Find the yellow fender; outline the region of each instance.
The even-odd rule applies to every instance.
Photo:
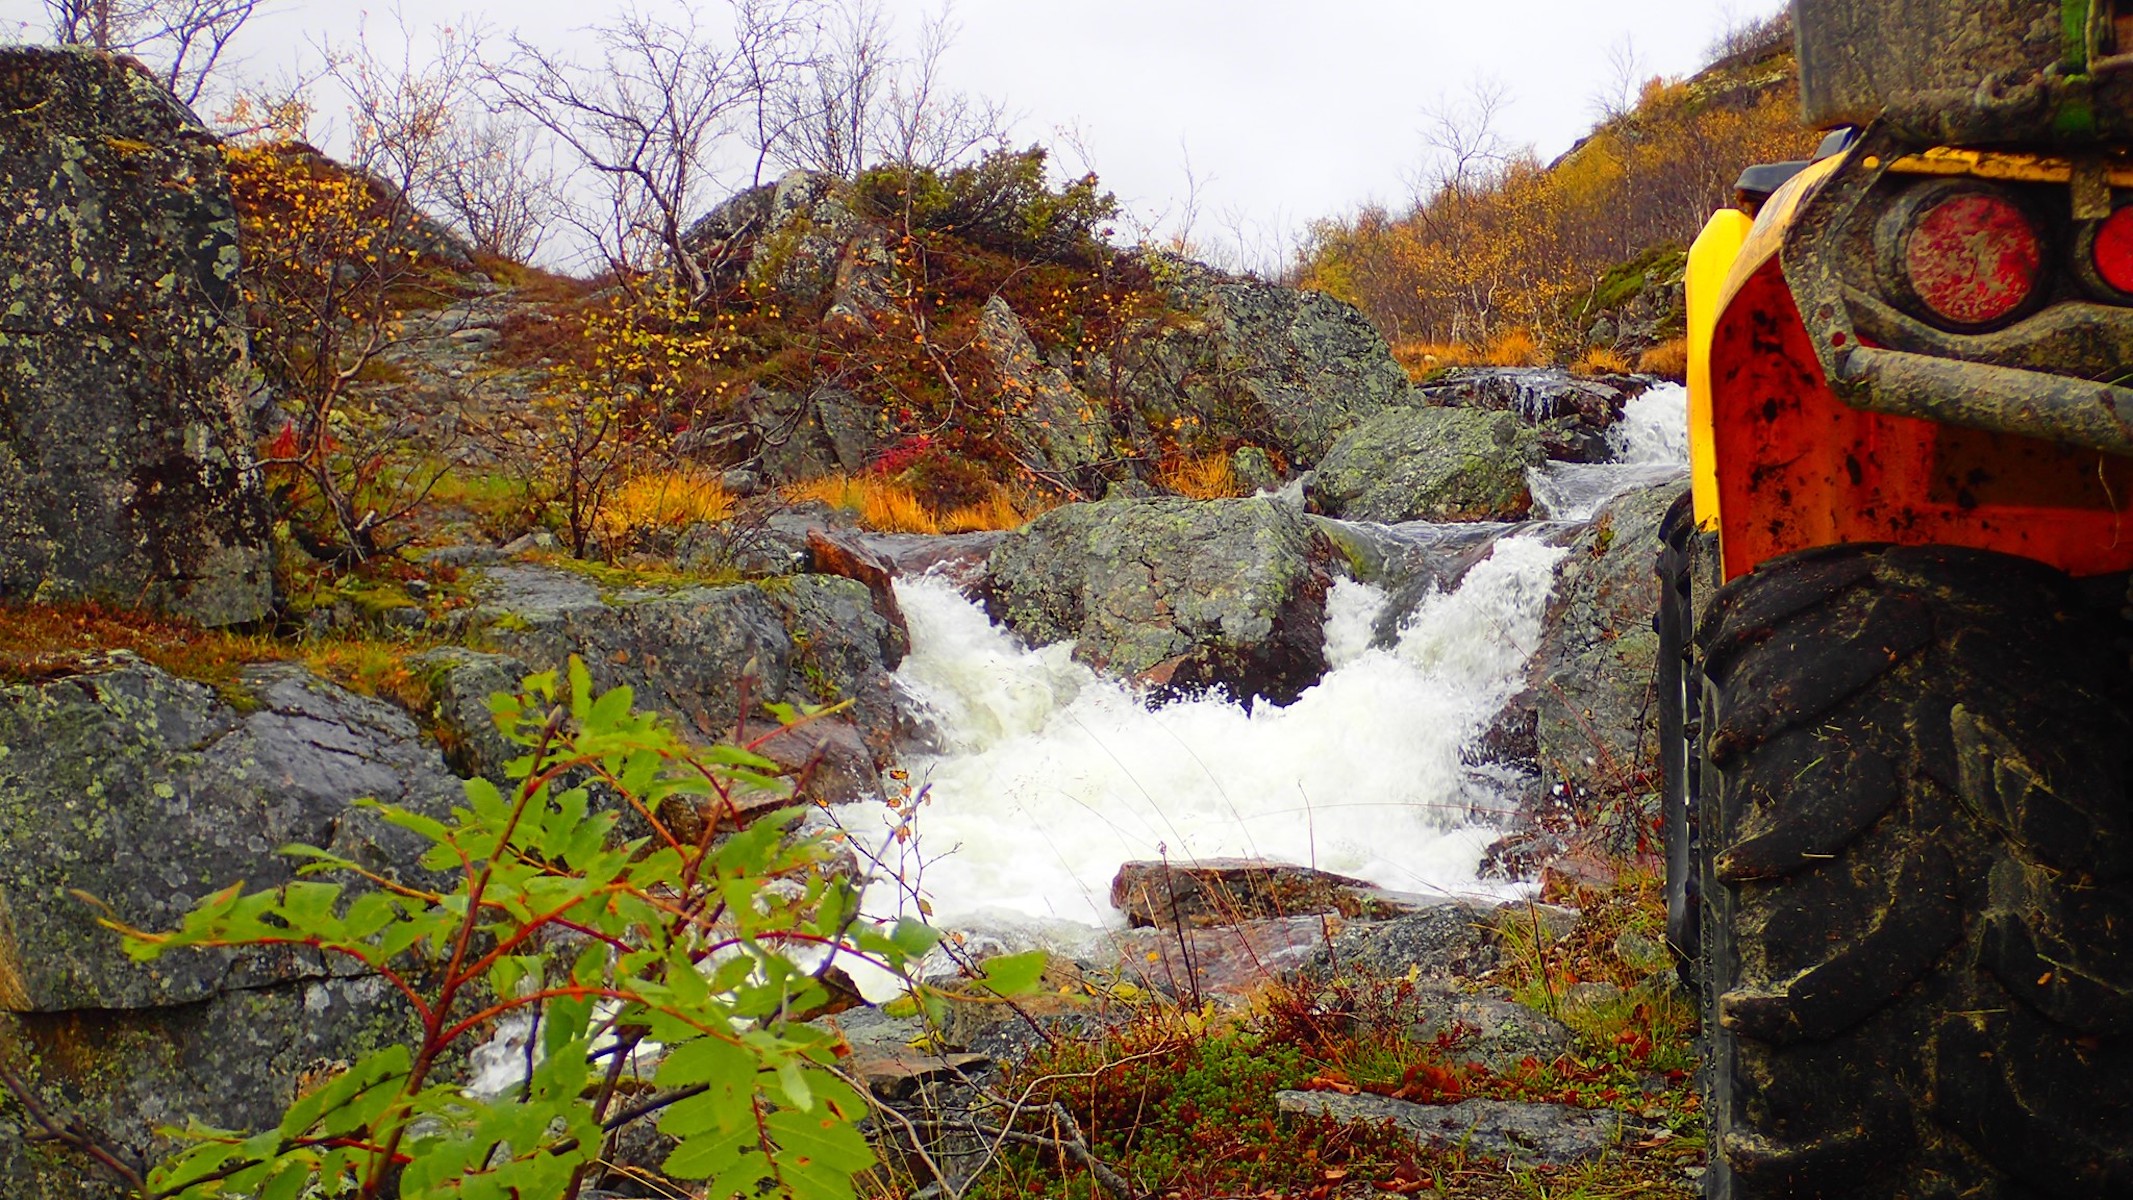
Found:
[[[1737,208],[1715,211],[1695,240],[1688,254],[1684,279],[1686,310],[1688,420],[1693,503],[1698,529],[1715,532],[1719,526],[1719,498],[1712,414],[1710,357],[1715,326],[1727,293],[1726,281],[1755,221]]]

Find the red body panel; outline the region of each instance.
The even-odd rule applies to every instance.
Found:
[[[1778,555],[1827,544],[1872,542],[1961,545],[1995,550],[2047,562],[2077,576],[2133,570],[2133,460],[2027,439],[1866,412],[1844,404],[1827,386],[1774,254],[1742,285],[1719,318],[1712,347],[1712,415],[1725,575],[1729,580]]]

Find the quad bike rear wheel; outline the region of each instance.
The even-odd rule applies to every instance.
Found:
[[[1682,735],[1668,759],[1668,820],[1670,840],[1686,838],[1669,890],[1683,914],[1671,936],[1702,1002],[1712,1151],[1704,1182],[1709,1200],[1820,1196],[1883,1200],[2133,1197],[2133,719],[2119,605],[2092,606],[2082,585],[2027,559],[1942,547],[1839,546],[1770,561],[1709,598],[1690,651],[1678,634],[1692,618],[1685,556],[1671,546],[1662,564],[1682,655],[1661,723]]]

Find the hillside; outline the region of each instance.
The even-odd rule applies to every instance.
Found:
[[[1592,353],[1609,366],[1629,363],[1680,334],[1679,282],[1683,251],[1712,210],[1730,203],[1738,172],[1751,163],[1806,157],[1816,138],[1799,124],[1796,70],[1788,25],[1781,24],[1685,81],[1652,80],[1629,112],[1602,122],[1571,150],[1549,164],[1524,153],[1439,180],[1404,211],[1374,209],[1320,226],[1302,267],[1302,283],[1355,303],[1382,330],[1412,371],[1463,360],[1570,362]],[[1654,365],[1678,373],[1678,348],[1655,356]]]

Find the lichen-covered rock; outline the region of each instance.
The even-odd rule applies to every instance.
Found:
[[[593,580],[566,570],[529,564],[509,564],[488,569],[478,620],[497,649],[536,670],[562,669],[572,654],[584,659],[598,687],[631,686],[638,706],[664,713],[701,740],[730,738],[743,719],[762,719],[762,703],[828,704],[852,700],[847,715],[879,762],[885,763],[896,726],[893,685],[888,676],[909,648],[905,635],[876,612],[870,591],[858,581],[823,575],[801,575],[756,583],[663,590],[650,588],[604,590]]]
[[[1299,469],[1317,462],[1343,433],[1387,406],[1406,402],[1412,385],[1375,328],[1354,307],[1331,296],[1228,275],[1175,256],[1155,254],[1147,263],[1179,312],[1134,327],[1118,352],[1089,356],[1081,383],[1090,395],[1118,396],[1153,426],[1181,422],[1227,442],[1245,441],[1277,452]]]
[[[159,607],[217,626],[265,616],[272,603],[268,531],[244,427],[248,381],[238,282],[237,218],[213,137],[152,76],[122,59],[81,50],[0,49],[0,241],[0,600],[86,598]]]
[[[1652,700],[1658,638],[1652,626],[1660,592],[1654,569],[1660,522],[1687,485],[1677,481],[1625,493],[1607,504],[1580,534],[1559,566],[1541,641],[1530,663],[1527,689],[1512,706],[1534,711],[1538,762],[1544,783],[1563,785],[1565,797],[1583,812],[1585,797],[1596,796],[1608,803],[1601,818],[1618,854],[1635,849],[1639,825],[1655,814],[1647,808],[1656,801],[1638,781],[1656,778],[1657,706]]]
[[[0,688],[0,1008],[21,1012],[135,1008],[190,1003],[224,992],[346,970],[292,948],[177,953],[144,965],[130,961],[85,894],[119,920],[146,929],[174,928],[198,900],[239,881],[256,890],[293,877],[293,863],[276,852],[291,842],[318,846],[392,876],[411,871],[425,843],[353,803],[369,797],[442,816],[461,793],[459,784],[405,713],[284,664],[251,668],[240,679],[246,703],[237,708],[209,688],[124,658],[108,669],[44,683]]]
[[[159,1008],[19,1014],[0,1011],[0,1062],[21,1076],[49,1111],[78,1119],[132,1158],[152,1160],[178,1147],[155,1131],[197,1120],[212,1127],[242,1130],[272,1129],[288,1106],[363,1054],[419,1036],[413,1013],[399,993],[380,977],[368,976],[297,981],[222,993],[200,1002]],[[30,1140],[27,1113],[0,1090],[0,1196],[28,1200],[123,1200],[134,1195],[70,1149]],[[439,1077],[450,1077],[462,1068],[457,1059],[440,1064]]]
[[[1286,704],[1324,675],[1324,610],[1335,553],[1329,542],[1301,513],[1272,499],[1196,501],[1161,498],[1061,506],[1006,537],[989,558],[982,594],[991,617],[1034,644],[1075,640],[1077,657],[1116,675],[1144,680],[1167,693],[1219,687],[1238,697],[1257,696]]]
[[[1099,411],[1062,370],[1045,362],[1031,338],[1005,300],[995,295],[983,306],[977,330],[976,347],[985,358],[998,392],[996,402],[1005,416],[1005,428],[1019,459],[1025,464],[1069,480],[1088,481],[1079,477],[1090,467],[1109,457],[1110,427]]]
[[[1391,408],[1368,419],[1341,439],[1321,463],[1306,490],[1314,510],[1346,519],[1390,523],[1409,521],[1509,520],[1523,517],[1532,504],[1525,471],[1544,460],[1539,435],[1513,414],[1464,408]]]

